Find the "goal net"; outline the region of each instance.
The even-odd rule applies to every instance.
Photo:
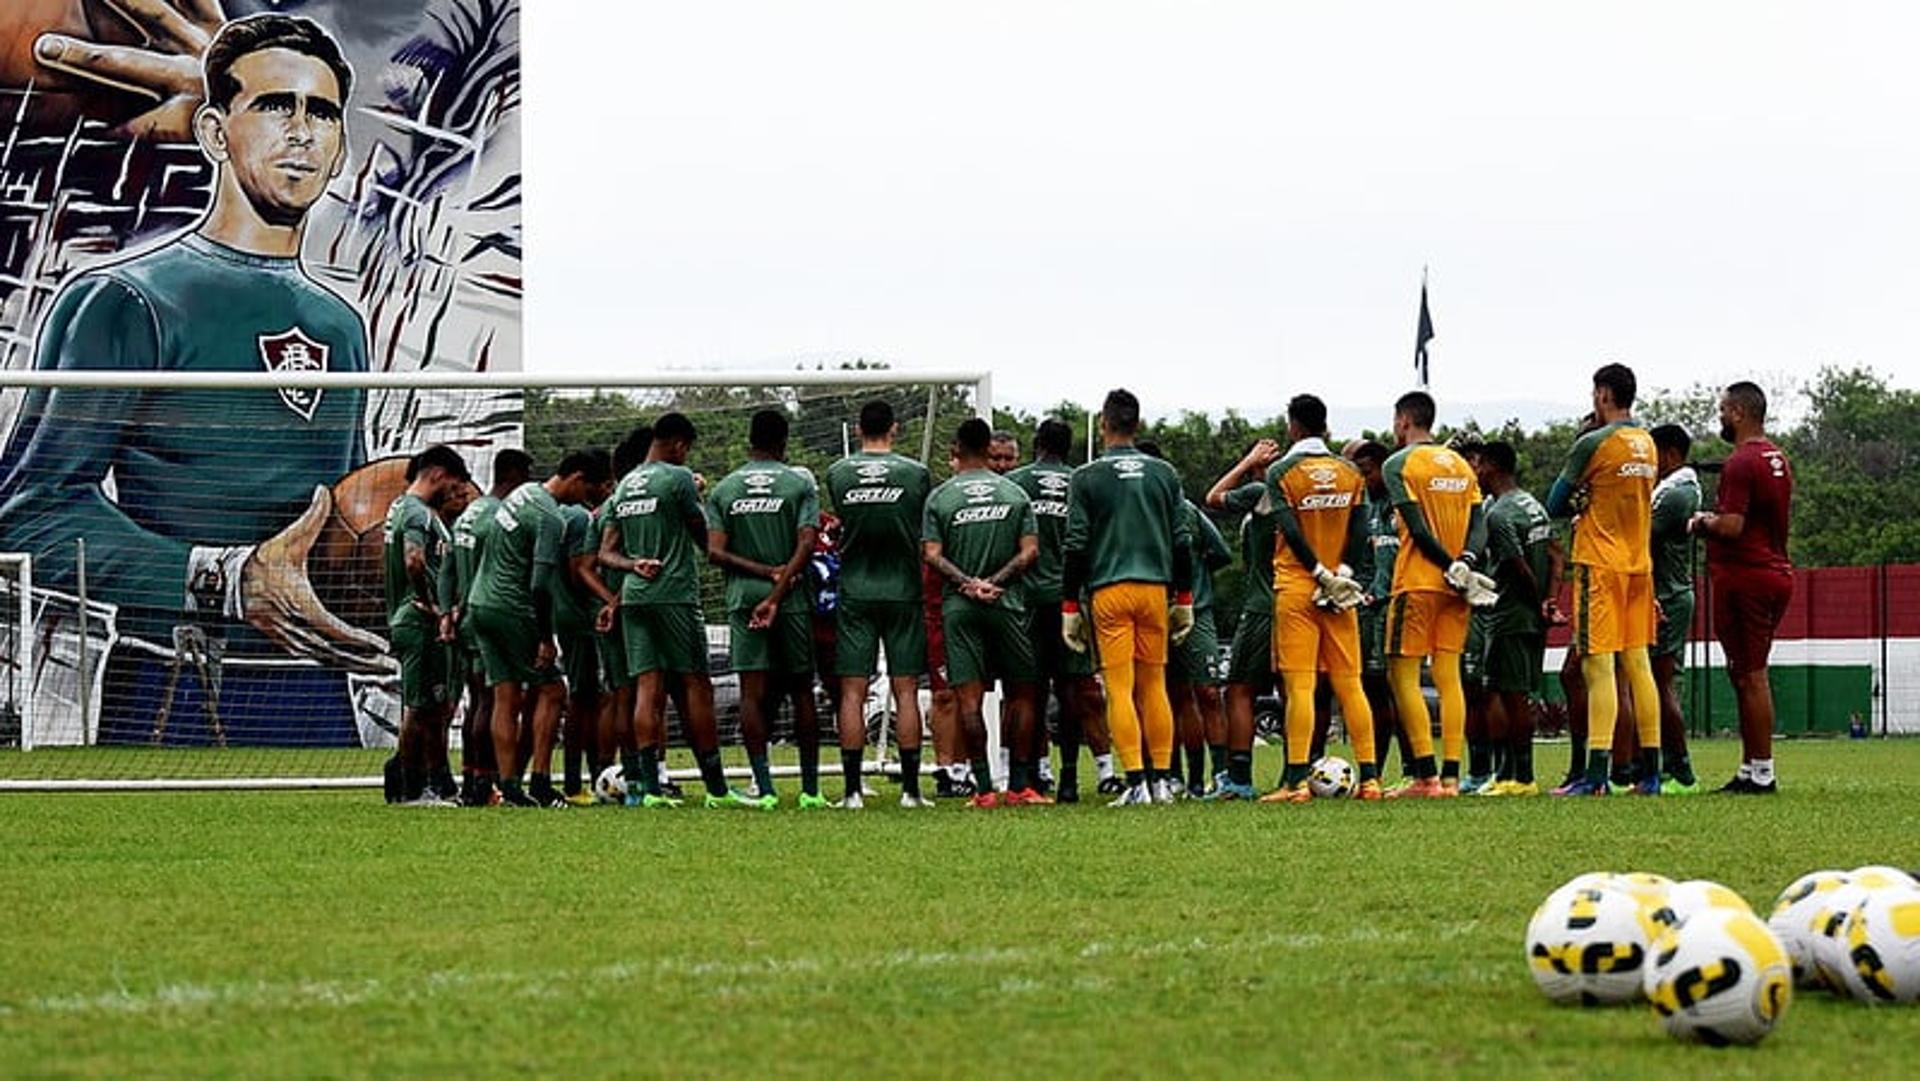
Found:
[[[375,784],[397,734],[401,688],[387,645],[382,562],[386,508],[403,489],[406,458],[436,442],[457,448],[484,490],[496,452],[518,446],[532,455],[538,480],[574,449],[611,449],[634,429],[673,409],[688,414],[701,432],[688,465],[712,482],[745,461],[750,415],[764,407],[785,410],[791,425],[789,460],[816,473],[858,445],[856,415],[867,400],[889,401],[901,425],[896,449],[948,474],[946,447],[962,419],[991,411],[986,375],[859,370],[676,374],[594,381],[513,376],[432,376],[253,373],[234,375],[0,371],[0,674],[0,787],[311,786]],[[720,576],[703,568],[703,602],[715,672],[724,674],[727,642]],[[738,758],[738,686],[722,675],[715,686],[725,746]],[[791,719],[781,717],[774,738],[789,736]]]

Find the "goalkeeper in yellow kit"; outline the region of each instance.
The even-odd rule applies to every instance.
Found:
[[[1279,788],[1260,802],[1304,803],[1313,799],[1307,781],[1314,720],[1314,694],[1319,673],[1326,673],[1339,703],[1361,772],[1355,798],[1374,801],[1383,798],[1375,755],[1372,712],[1362,686],[1362,663],[1357,610],[1366,598],[1348,563],[1370,545],[1366,508],[1366,482],[1360,471],[1325,444],[1327,407],[1318,397],[1302,394],[1288,402],[1289,451],[1268,470],[1267,483],[1280,538],[1273,557],[1274,612],[1273,665],[1286,685],[1286,763]]]
[[[1478,553],[1484,549],[1487,531],[1476,473],[1460,455],[1433,442],[1434,399],[1422,390],[1404,394],[1395,404],[1393,430],[1400,449],[1382,466],[1386,487],[1398,515],[1399,550],[1394,567],[1386,630],[1388,673],[1398,712],[1414,755],[1410,770],[1414,782],[1388,795],[1421,798],[1457,796],[1465,732],[1466,706],[1460,663],[1468,628],[1469,607],[1491,606],[1499,598],[1491,580],[1477,569]],[[1436,775],[1427,708],[1420,689],[1421,663],[1428,659],[1439,700],[1443,759],[1441,777]]]

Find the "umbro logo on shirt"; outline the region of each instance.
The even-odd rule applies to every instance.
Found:
[[[1068,475],[1053,473],[1045,473],[1038,476],[1038,486],[1042,491],[1052,495],[1059,495],[1064,493],[1070,488],[1070,481]]]
[[[1132,479],[1143,475],[1146,467],[1142,460],[1131,458],[1120,458],[1114,464],[1114,470],[1124,479]]]
[[[966,483],[962,488],[963,493],[971,500],[979,501],[989,498],[995,492],[995,485],[990,482],[982,481]]]
[[[884,482],[888,478],[890,471],[886,464],[877,462],[858,465],[856,472],[861,484],[872,484]]]

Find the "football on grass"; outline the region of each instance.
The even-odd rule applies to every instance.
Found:
[[[1355,783],[1355,768],[1345,759],[1335,756],[1326,756],[1312,764],[1308,778],[1309,787],[1314,797],[1322,799],[1334,799],[1346,797],[1352,793]]]

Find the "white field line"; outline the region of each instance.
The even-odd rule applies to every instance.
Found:
[[[582,986],[617,985],[628,981],[696,977],[712,992],[727,995],[757,990],[750,981],[798,976],[823,977],[972,968],[1013,968],[1045,962],[1111,958],[1129,962],[1230,952],[1306,952],[1357,946],[1451,941],[1474,933],[1479,923],[1470,920],[1425,933],[1367,928],[1336,934],[1271,932],[1223,937],[1193,936],[1148,943],[1099,940],[1057,947],[985,947],[955,951],[902,949],[866,955],[774,957],[750,960],[664,959],[616,963],[571,970],[544,969],[531,972],[447,970],[399,978],[278,982],[261,981],[208,984],[170,984],[140,992],[123,987],[102,992],[43,996],[0,1005],[0,1019],[60,1016],[131,1016],[211,1010],[232,1007],[277,1010],[323,1009],[427,1001],[485,989],[489,995],[540,999],[576,992]]]

